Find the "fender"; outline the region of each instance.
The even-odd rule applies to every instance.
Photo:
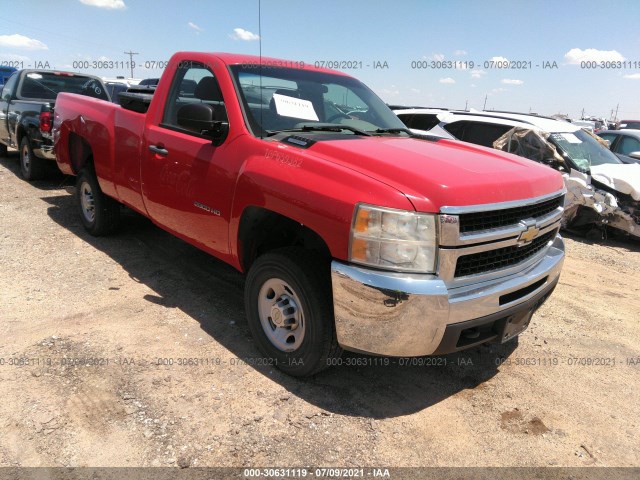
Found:
[[[414,207],[403,193],[377,180],[341,165],[318,158],[308,150],[302,150],[274,141],[256,139],[245,143],[254,153],[238,151],[239,156],[246,159],[239,172],[233,197],[229,229],[230,248],[233,257],[239,264],[238,239],[240,222],[245,209],[249,207],[260,207],[289,218],[311,229],[323,239],[335,259],[348,259],[349,238],[355,203],[366,203],[413,211]]]
[[[56,106],[56,118],[66,118],[60,126],[54,120],[54,128],[60,131],[55,134],[56,140],[56,149],[62,171],[66,173],[71,167],[76,174],[72,159],[68,158],[69,136],[72,132],[85,140],[91,149],[95,171],[102,191],[106,194],[117,199],[118,197],[113,178],[114,165],[115,161],[114,154],[114,118],[116,106],[107,102],[76,94],[62,93],[58,95]],[[69,118],[62,113],[72,114],[80,103],[82,107],[82,114],[76,114]],[[74,107],[66,112],[67,102]]]

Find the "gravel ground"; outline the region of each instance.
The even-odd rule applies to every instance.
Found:
[[[579,238],[567,238],[567,257],[558,288],[519,339],[505,345],[482,347],[456,355],[418,359],[415,365],[378,364],[369,356],[345,355],[343,364],[306,380],[293,379],[260,362],[244,318],[242,295],[244,278],[233,269],[169,235],[137,215],[127,214],[122,232],[109,238],[91,238],[81,226],[70,191],[73,180],[58,174],[45,181],[27,183],[19,177],[16,153],[0,159],[0,374],[3,404],[0,414],[0,466],[283,466],[405,467],[410,466],[640,466],[640,415],[637,391],[640,379],[640,243],[609,240],[593,245]]]

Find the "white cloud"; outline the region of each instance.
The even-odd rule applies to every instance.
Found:
[[[235,40],[250,41],[254,41],[259,39],[259,36],[249,31],[245,30],[241,28],[234,28],[234,34],[230,35],[230,39],[231,38]]]
[[[196,24],[192,22],[188,22],[188,27],[196,31],[197,32],[202,32],[203,30],[201,27]]]
[[[502,79],[501,82],[502,84],[513,85],[523,85],[524,83],[524,81],[515,79]]]
[[[468,54],[468,52],[464,50],[455,50],[454,53],[454,55],[459,56],[464,56]]]
[[[440,53],[437,53],[432,55],[433,60],[437,61],[441,61],[445,59],[445,55]]]
[[[456,82],[453,78],[447,77],[445,78],[441,78],[439,81],[439,83],[446,84],[455,84]]]
[[[577,48],[575,48],[568,51],[564,56],[568,63],[576,65],[583,61],[594,61],[598,62],[603,61],[624,61],[625,59],[620,53],[615,50],[605,51],[606,50],[588,49],[584,50]]]
[[[38,40],[34,39],[18,34],[11,35],[0,35],[0,47],[14,48],[18,48],[28,50],[48,50],[48,46],[42,42]]]
[[[80,0],[80,2],[86,5],[93,6],[100,8],[111,9],[125,9],[126,6],[123,0]]]
[[[0,59],[6,61],[22,62],[26,62],[30,60],[30,58],[26,56],[14,54],[0,54]]]
[[[476,69],[471,71],[471,78],[478,79],[482,78],[483,76],[487,74],[487,72],[483,70]]]
[[[627,79],[636,80],[640,80],[640,73],[635,73],[637,74],[631,74],[623,75],[623,78]]]
[[[507,62],[508,64],[509,60],[507,58],[500,56],[495,56],[490,59],[490,60],[494,62]]]

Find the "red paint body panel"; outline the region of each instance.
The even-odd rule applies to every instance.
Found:
[[[526,159],[492,149],[457,141],[445,140],[433,142],[411,138],[358,137],[353,140],[319,142],[308,150],[324,160],[352,168],[402,191],[413,202],[417,211],[437,213],[442,206],[462,206],[486,204],[533,198],[561,190],[563,186],[562,177],[550,168]]]
[[[112,103],[69,94],[61,94],[56,103],[54,126],[58,164],[64,173],[76,173],[72,160],[70,133],[82,137],[91,148],[100,185],[105,193],[151,218],[156,224],[241,270],[238,233],[243,212],[253,206],[272,210],[305,225],[323,238],[334,258],[347,260],[349,236],[354,206],[361,202],[399,209],[438,212],[442,206],[474,205],[526,199],[556,192],[563,188],[562,177],[551,169],[512,155],[457,142],[444,140],[437,142],[395,137],[358,137],[342,140],[321,140],[305,150],[273,140],[254,137],[247,128],[228,66],[235,63],[259,63],[260,57],[182,52],[173,56],[160,81],[146,114],[132,112]],[[217,147],[207,140],[166,128],[160,125],[176,67],[181,61],[196,61],[210,66],[219,83],[227,111],[230,132],[224,143]],[[166,149],[169,153],[163,157],[149,150],[150,145]],[[262,58],[263,63],[283,61]],[[340,75],[345,74],[307,67]]]

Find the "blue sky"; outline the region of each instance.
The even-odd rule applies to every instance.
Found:
[[[366,83],[388,103],[460,108],[488,109],[537,112],[543,114],[565,113],[575,118],[582,113],[608,118],[619,104],[618,118],[640,118],[640,2],[566,1],[555,2],[506,0],[470,1],[390,0],[262,0],[259,10],[259,0],[195,0],[180,2],[173,0],[25,0],[8,2],[0,11],[0,64],[11,62],[25,68],[46,62],[51,68],[82,71],[103,76],[129,75],[127,50],[137,52],[134,76],[140,78],[160,75],[161,71],[143,68],[168,59],[179,50],[218,51],[258,54],[261,46],[263,55],[305,62],[350,62],[351,69],[344,70]],[[580,68],[583,61],[608,62],[604,66],[624,68]],[[93,62],[103,60],[117,62],[114,68],[93,69]],[[489,68],[492,61],[494,66],[514,62],[518,69]]]

